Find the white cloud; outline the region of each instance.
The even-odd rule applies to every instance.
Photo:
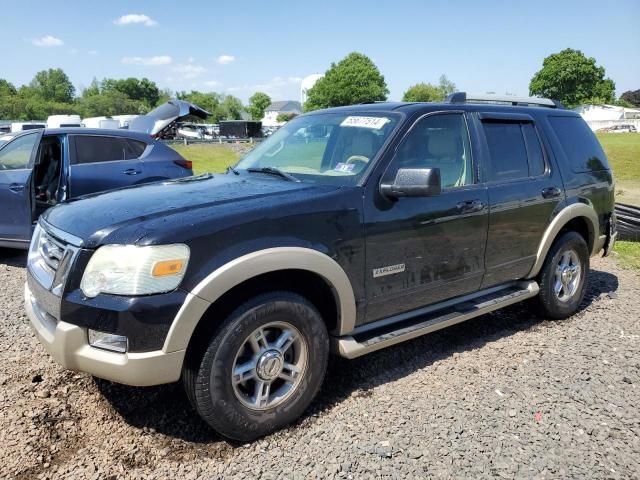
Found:
[[[185,64],[179,64],[175,66],[172,70],[177,73],[181,75],[185,79],[192,79],[197,77],[201,75],[208,70],[205,67],[191,63]]]
[[[121,59],[121,63],[134,65],[153,66],[167,65],[172,63],[172,57],[168,56],[154,56],[150,57],[124,57]]]
[[[37,47],[58,47],[64,45],[64,41],[54,36],[48,35],[44,35],[44,36],[36,38],[32,40],[32,44]]]
[[[221,86],[221,83],[215,80],[206,80],[208,81],[204,81],[203,84],[204,85],[208,87],[217,87]]]
[[[267,82],[256,84],[246,84],[227,87],[226,92],[233,94],[237,94],[241,96],[249,96],[258,91],[266,93],[274,100],[297,100],[300,95],[300,86],[302,78],[297,76],[283,77],[277,76]]]
[[[235,56],[229,55],[221,55],[217,58],[217,62],[222,65],[226,65],[231,63],[235,61]]]
[[[157,25],[157,21],[144,14],[128,14],[122,16],[114,21],[113,23],[119,26],[139,24],[149,27]]]

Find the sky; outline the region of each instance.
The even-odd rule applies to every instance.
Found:
[[[245,101],[256,91],[265,91],[275,100],[300,100],[300,80],[309,74],[320,73],[352,51],[364,53],[374,61],[387,81],[391,100],[400,100],[407,87],[419,82],[436,82],[443,73],[461,90],[476,93],[490,92],[528,95],[528,83],[546,56],[570,46],[597,60],[615,82],[617,94],[640,88],[640,0],[626,0],[606,2],[588,0],[484,1],[405,1],[381,2],[350,0],[245,2],[140,0],[136,1],[112,0],[105,2],[68,0],[54,8],[50,0],[4,1],[0,26],[2,61],[0,76],[19,86],[29,82],[38,70],[60,67],[67,73],[79,92],[95,78],[148,77],[164,89],[212,91],[235,95]]]

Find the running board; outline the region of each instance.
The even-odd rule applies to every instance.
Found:
[[[504,286],[483,291],[412,312],[359,327],[351,335],[332,338],[332,350],[339,355],[350,359],[436,331],[521,301],[536,296],[540,290],[536,281],[523,281]]]

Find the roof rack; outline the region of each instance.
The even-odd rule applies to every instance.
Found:
[[[456,92],[449,95],[444,101],[448,103],[479,103],[508,104],[514,106],[539,106],[551,108],[565,108],[559,101],[544,98],[536,97],[524,97],[507,95],[485,94],[469,94],[466,92]]]

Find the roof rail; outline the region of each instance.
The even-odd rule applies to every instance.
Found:
[[[509,104],[513,106],[541,106],[551,108],[565,108],[559,101],[538,97],[524,97],[507,95],[485,94],[469,94],[466,92],[456,92],[449,95],[444,101],[448,103],[482,103]]]

